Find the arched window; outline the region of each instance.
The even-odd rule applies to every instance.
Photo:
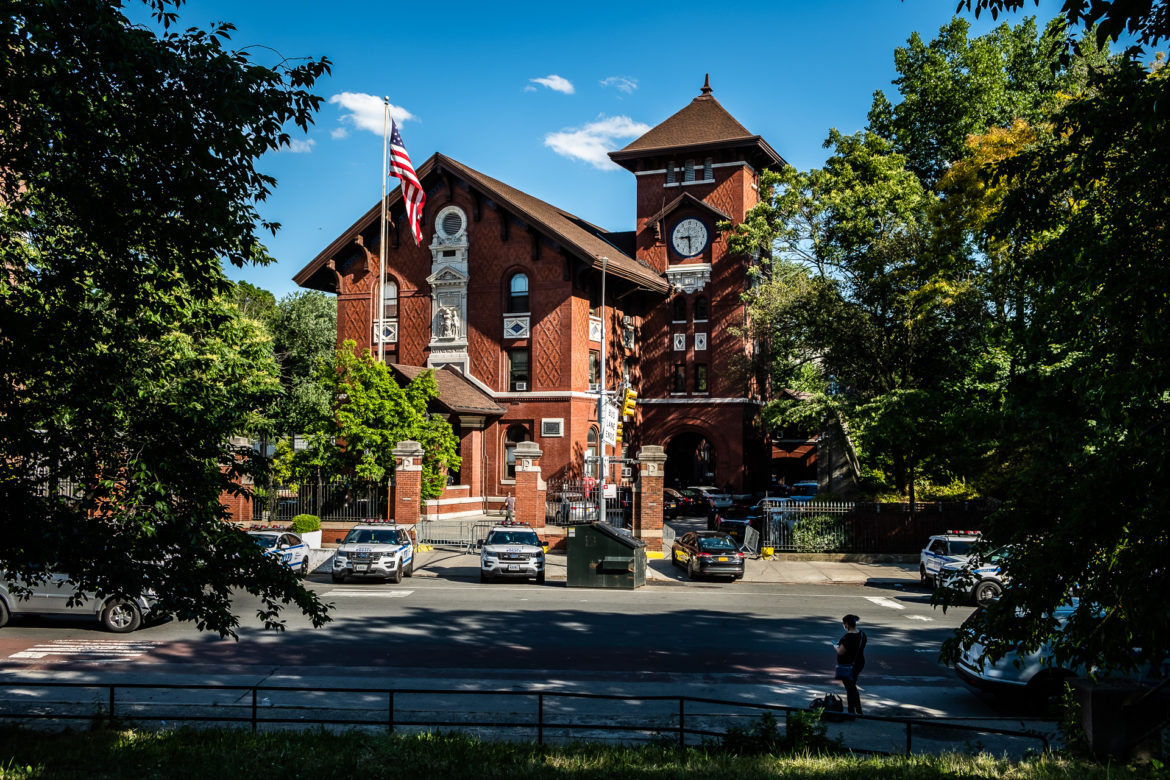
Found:
[[[383,282],[382,299],[382,319],[395,319],[398,315],[398,287],[396,282],[388,274]]]
[[[588,283],[588,289],[590,305],[589,312],[591,317],[601,317],[601,308],[602,304],[599,284],[596,279],[591,279]]]
[[[515,479],[516,456],[515,451],[516,445],[520,442],[532,440],[530,434],[525,425],[512,425],[507,429],[504,443],[505,451],[505,478],[510,479]]]
[[[590,426],[587,435],[587,445],[585,454],[586,458],[586,470],[589,474],[591,468],[595,468],[592,459],[596,457],[598,453],[598,428]]]
[[[511,313],[526,313],[530,311],[529,294],[529,281],[527,275],[523,273],[516,273],[509,280],[506,312]]]
[[[694,317],[695,321],[704,321],[708,320],[709,316],[708,299],[704,296],[700,296],[697,300],[694,307]]]
[[[672,320],[676,322],[685,322],[687,313],[686,300],[681,295],[676,297],[673,303],[673,309]]]

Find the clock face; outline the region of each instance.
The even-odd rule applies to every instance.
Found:
[[[677,253],[684,257],[692,257],[700,254],[706,247],[708,239],[708,231],[706,226],[701,220],[692,217],[681,220],[675,227],[671,235],[672,246]]]

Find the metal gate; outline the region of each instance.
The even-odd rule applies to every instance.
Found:
[[[592,478],[567,479],[549,483],[546,493],[546,524],[559,526],[591,523],[600,519],[599,498],[605,502],[605,516],[608,523],[616,527],[628,529],[632,528],[634,497],[634,487],[632,482],[625,481],[615,484],[611,495],[603,496]]]
[[[493,526],[498,525],[497,521],[476,519],[424,519],[419,521],[415,528],[417,543],[438,547],[459,550],[463,552],[471,552],[485,539]]]

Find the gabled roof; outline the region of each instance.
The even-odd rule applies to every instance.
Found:
[[[719,209],[703,200],[696,197],[690,193],[683,193],[671,201],[658,212],[647,219],[647,223],[652,223],[662,219],[681,207],[692,207],[700,209],[719,219],[730,221],[731,217]]]
[[[671,289],[664,277],[650,266],[627,253],[625,233],[612,234],[578,217],[473,169],[437,152],[418,168],[418,177],[428,191],[438,176],[454,176],[533,229],[567,253],[577,257],[594,268],[602,268],[601,257],[608,258],[607,273],[621,278],[650,291],[665,293]],[[329,261],[350,250],[355,238],[380,219],[380,205],[376,202],[371,209],[313,259],[310,263],[293,277],[298,286],[335,292],[335,281],[328,266]],[[386,199],[391,210],[402,198],[401,188],[396,188]]]
[[[452,413],[461,414],[474,414],[491,416],[502,415],[506,410],[473,384],[456,369],[448,365],[435,369],[435,378],[440,393],[436,401]],[[390,368],[410,381],[428,369],[424,367],[401,364],[390,364]]]
[[[741,147],[758,159],[756,163],[764,167],[783,167],[788,164],[759,136],[753,134],[728,113],[712,95],[708,79],[698,96],[682,109],[619,151],[609,153],[610,159],[632,171],[631,161],[646,157],[657,156],[667,152],[684,153],[690,151],[696,152],[706,149]]]

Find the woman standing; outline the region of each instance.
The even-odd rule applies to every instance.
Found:
[[[867,639],[865,633],[857,628],[858,616],[849,613],[841,619],[846,632],[836,645],[837,658],[836,678],[842,680],[847,696],[847,707],[848,713],[860,715],[862,712],[857,684],[857,680],[865,664],[864,651]]]

